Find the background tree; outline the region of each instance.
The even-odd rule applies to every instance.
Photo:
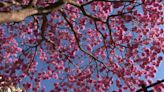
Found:
[[[133,91],[138,90],[141,84],[147,85],[152,83],[152,79],[157,71],[157,68],[160,64],[162,60],[162,56],[158,54],[163,54],[164,50],[164,33],[162,27],[164,22],[163,17],[163,0],[152,1],[154,0],[58,0],[1,0],[0,5],[0,21],[1,25],[0,30],[0,73],[2,77],[0,84],[1,87],[5,86],[18,85],[22,86],[24,90],[32,90],[36,92],[44,91],[44,87],[40,83],[45,80],[50,80],[54,83],[53,85],[52,92],[67,91],[71,91],[80,92],[84,90],[88,92],[95,91],[101,92],[108,91],[119,91],[128,90]],[[162,90],[163,85],[158,86],[155,90]]]

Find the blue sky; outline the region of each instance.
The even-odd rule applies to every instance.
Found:
[[[164,53],[161,52],[160,55],[161,56],[163,57],[163,60],[160,65],[157,69],[158,69],[157,73],[154,79],[152,80],[157,81],[159,79],[164,79]],[[163,29],[164,29],[164,25],[159,26]],[[164,35],[163,36],[164,38]]]
[[[154,83],[155,82],[160,79],[164,79],[164,70],[163,72],[164,68],[164,61],[162,62],[161,62],[160,66],[157,68],[158,70],[156,74],[155,78],[153,78]],[[48,80],[42,81],[42,85],[45,85],[46,87],[46,92],[49,92],[52,87],[53,87],[53,82],[54,84],[55,80],[52,79]],[[141,8],[142,7],[137,8],[141,11],[139,12],[143,12]],[[164,54],[163,53],[159,54],[164,57]],[[113,86],[112,89],[115,89],[117,87]],[[130,25],[129,27],[131,27]],[[164,28],[163,26],[162,28]]]
[[[154,82],[158,80],[159,79],[164,79],[164,60],[162,63],[161,61],[160,67],[159,65],[157,73],[155,77],[154,79],[153,77]],[[53,83],[56,81],[53,79],[49,79],[51,80],[46,80],[41,82],[42,84],[42,85],[46,86],[46,92],[49,92],[52,87],[53,89]],[[39,64],[38,68],[43,67],[41,66],[43,65]],[[164,59],[164,54],[163,53],[159,54],[163,56]],[[39,62],[40,60],[36,57],[38,60]],[[111,87],[114,89],[115,89],[115,87]],[[28,81],[28,80],[29,79],[25,80]],[[164,28],[163,26],[162,28]],[[32,91],[31,90],[31,92],[32,92]]]
[[[154,79],[152,80],[157,81],[159,79],[164,79],[164,60],[163,60],[158,68],[157,74],[156,75]],[[164,56],[164,55],[163,54],[163,56]]]

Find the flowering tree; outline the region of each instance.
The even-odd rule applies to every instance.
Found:
[[[54,85],[51,92],[67,91],[82,92],[90,92],[95,91],[99,92],[110,91],[117,91],[121,92],[124,90],[136,91],[143,84],[148,85],[152,83],[152,79],[157,71],[157,68],[160,64],[162,60],[162,56],[158,55],[164,52],[164,33],[161,27],[164,23],[163,10],[164,9],[162,0],[1,0],[0,5],[0,71],[1,77],[0,82],[0,86],[4,87],[12,85],[16,86],[18,85],[22,86],[24,90],[32,90],[35,92],[39,92],[44,91],[43,85],[40,83],[45,80],[53,80]],[[161,91],[163,85],[153,88]]]

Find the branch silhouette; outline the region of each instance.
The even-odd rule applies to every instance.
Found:
[[[140,92],[144,90],[144,92],[148,92],[147,89],[151,87],[155,86],[163,82],[164,82],[164,78],[163,80],[158,81],[148,86],[140,88],[140,89],[135,92]]]

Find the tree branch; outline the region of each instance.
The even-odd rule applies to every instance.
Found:
[[[29,5],[34,6],[36,6],[38,0],[30,0],[30,1]]]
[[[163,82],[164,82],[164,78],[163,80],[161,80],[149,85],[150,86],[146,86],[145,89],[148,89],[149,88],[157,85]],[[135,92],[140,92],[144,90],[143,88],[140,88],[140,89]]]
[[[27,17],[38,13],[38,10],[34,8],[25,8],[27,9],[18,10],[18,11],[4,12],[0,12],[0,24],[4,23],[13,22],[18,22],[22,21]]]
[[[103,62],[98,59],[91,53],[87,51],[86,51],[82,48],[80,44],[80,39],[79,41],[78,36],[73,27],[73,26],[67,18],[65,13],[62,11],[60,11],[60,12],[66,21],[69,26],[70,26],[71,30],[72,31],[74,35],[79,48],[79,49],[90,57],[92,58],[103,65],[104,65],[104,67],[108,69],[109,70],[110,70],[108,66],[106,66]]]
[[[29,6],[26,8],[21,9],[19,10],[4,12],[0,12],[0,24],[4,23],[13,22],[18,22],[22,21],[26,18],[33,15],[38,15],[50,13],[53,11],[54,11],[60,8],[65,4],[65,2],[61,0],[60,0],[55,3],[43,8],[33,7]],[[37,0],[33,0],[35,1]]]
[[[11,7],[9,6],[18,5],[22,5],[20,3],[14,0],[11,2],[3,2],[5,1],[1,2],[0,3],[0,8]]]

